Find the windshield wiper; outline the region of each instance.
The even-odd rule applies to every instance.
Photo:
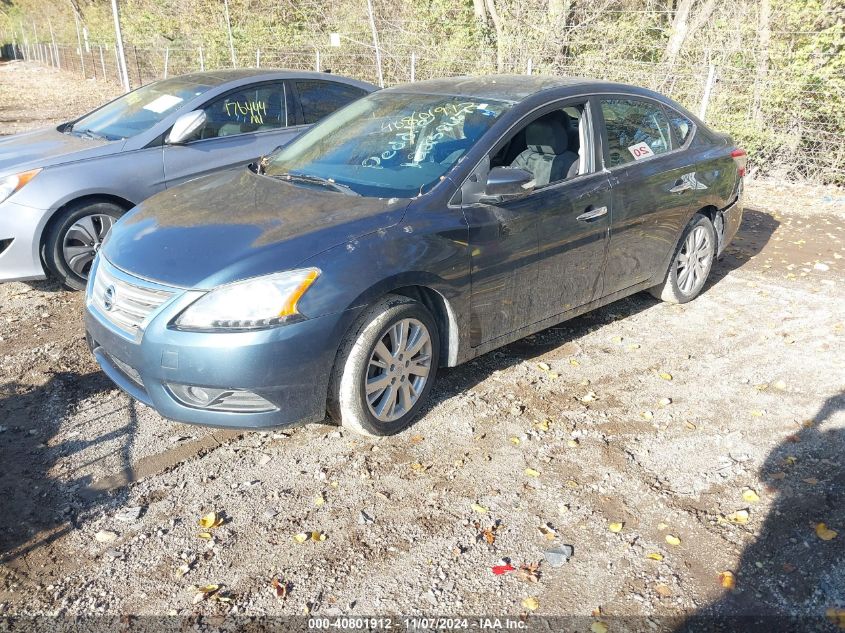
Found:
[[[268,175],[271,177],[290,181],[297,180],[308,183],[320,185],[348,195],[358,196],[360,195],[347,186],[336,182],[331,179],[313,175],[293,173],[284,173]]]

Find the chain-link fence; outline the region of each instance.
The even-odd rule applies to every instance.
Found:
[[[716,63],[684,64],[613,59],[597,54],[574,54],[536,62],[524,53],[501,60],[493,47],[474,47],[440,52],[436,48],[394,44],[379,48],[382,77],[386,86],[438,77],[499,72],[589,77],[644,86],[665,93],[699,115],[716,128],[729,133],[749,151],[753,173],[845,185],[845,95],[841,88],[808,84],[804,77],[781,72],[765,74],[750,72],[748,68]],[[131,88],[170,76],[231,66],[312,70],[335,73],[377,83],[379,76],[374,46],[349,39],[340,47],[315,45],[307,47],[235,49],[235,65],[229,47],[141,47],[130,44],[125,46],[127,71]],[[91,79],[121,84],[120,66],[115,47],[109,44],[62,45],[51,42],[21,42],[5,46],[5,55],[53,66]]]

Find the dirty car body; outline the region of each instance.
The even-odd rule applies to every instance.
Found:
[[[297,136],[321,116],[375,89],[372,85],[341,77],[300,71],[240,70],[197,73],[151,83],[121,97],[75,120],[60,125],[0,139],[0,281],[39,279],[51,274],[71,287],[83,288],[94,253],[115,220],[128,209],[153,194],[199,176],[234,165],[245,165]],[[192,134],[174,140],[172,132],[179,119],[193,112],[198,114]]]
[[[741,220],[745,156],[728,137],[713,131],[683,108],[655,92],[620,84],[546,77],[496,76],[425,81],[374,93],[333,114],[269,160],[265,173],[242,168],[199,179],[148,199],[118,223],[96,259],[87,291],[86,327],[89,343],[103,370],[125,391],[173,420],[217,426],[264,427],[325,419],[327,408],[342,423],[372,436],[395,432],[408,425],[419,410],[438,366],[455,366],[495,348],[643,289],[680,303],[700,293],[713,261],[734,236]],[[279,309],[257,305],[276,292]]]

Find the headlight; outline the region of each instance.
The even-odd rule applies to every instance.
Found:
[[[264,276],[223,286],[209,292],[190,305],[177,319],[175,324],[178,328],[196,330],[213,330],[217,329],[236,330],[258,329],[281,324],[298,316],[297,302],[320,275],[320,269],[309,268]]]
[[[40,168],[8,176],[0,179],[0,202],[4,201],[24,186],[42,170]]]

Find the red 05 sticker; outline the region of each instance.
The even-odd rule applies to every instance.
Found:
[[[648,145],[644,142],[641,142],[628,147],[629,152],[630,152],[635,160],[639,160],[645,158],[650,157],[654,155],[654,153]]]

